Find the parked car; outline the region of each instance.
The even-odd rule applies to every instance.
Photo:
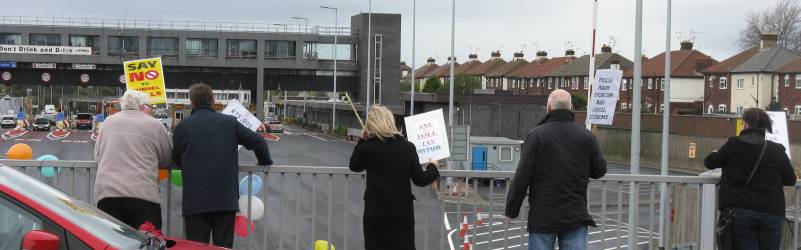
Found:
[[[84,129],[91,130],[93,126],[94,118],[92,114],[88,113],[78,113],[76,117],[76,129]]]
[[[0,228],[9,229],[0,231],[0,249],[22,249],[22,245],[35,247],[30,249],[54,250],[59,249],[145,249],[149,250],[164,249],[224,249],[208,245],[169,237],[160,236],[156,231],[142,231],[132,228],[93,206],[70,196],[21,172],[6,166],[0,166],[0,224]]]
[[[50,131],[52,124],[51,120],[46,118],[38,118],[34,121],[33,130],[36,131]]]
[[[276,120],[267,120],[264,125],[267,130],[267,132],[272,133],[282,133],[284,132],[284,128],[282,123],[280,121]]]
[[[5,128],[12,128],[16,127],[17,123],[15,117],[11,116],[3,116],[1,121],[0,122],[0,127]]]
[[[160,113],[162,112],[158,113],[155,113],[153,116],[163,124],[168,131],[172,130],[171,129],[171,125],[172,121],[166,113]]]

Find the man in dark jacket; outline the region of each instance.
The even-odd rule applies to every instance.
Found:
[[[547,107],[548,114],[539,125],[531,130],[525,140],[520,161],[509,191],[505,213],[508,222],[518,217],[523,200],[528,192],[528,200],[531,208],[528,215],[529,249],[553,249],[558,238],[559,249],[566,250],[586,249],[588,231],[587,227],[596,225],[587,210],[587,190],[589,178],[598,179],[606,174],[606,162],[594,136],[580,124],[576,123],[572,109],[570,94],[563,90],[556,90],[549,96]]]
[[[238,144],[254,152],[260,165],[269,165],[273,163],[270,157],[266,141],[258,134],[239,123],[235,117],[216,112],[210,107],[214,103],[212,89],[203,83],[191,85],[189,89],[190,101],[193,107],[191,115],[180,122],[174,130],[173,141],[173,158],[177,166],[182,169],[184,181],[183,200],[183,211],[186,238],[193,241],[208,243],[211,235],[214,245],[233,248],[234,226],[235,218],[238,207]]]

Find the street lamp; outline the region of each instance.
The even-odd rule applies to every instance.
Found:
[[[305,21],[304,32],[304,33],[308,33],[308,18],[300,17],[292,17],[292,19],[300,20],[304,20]]]
[[[332,130],[336,128],[336,104],[338,99],[336,86],[337,84],[337,57],[336,53],[338,48],[338,22],[337,24],[338,16],[338,9],[333,7],[323,6],[319,7],[325,9],[333,10],[335,14],[334,37],[334,45],[332,50],[333,58],[333,90],[335,99],[333,100],[332,111],[332,117],[331,128]]]

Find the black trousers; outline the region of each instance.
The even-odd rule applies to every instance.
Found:
[[[162,226],[161,208],[159,204],[137,198],[125,197],[116,197],[112,198],[105,198],[99,201],[96,207],[135,229],[139,229],[139,226],[147,222],[151,222],[159,231]]]
[[[213,245],[228,248],[233,248],[234,233],[234,229],[236,214],[234,211],[227,211],[223,212],[213,212],[187,216],[184,217],[184,221],[186,237],[189,240],[204,243],[210,243],[210,237],[213,238]]]

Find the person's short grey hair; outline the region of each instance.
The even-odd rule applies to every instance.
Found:
[[[550,94],[548,98],[547,105],[553,110],[563,109],[572,110],[572,99],[571,95],[567,91],[560,89],[554,91]]]
[[[146,93],[134,90],[127,90],[121,98],[120,102],[122,110],[138,110],[141,105],[148,103],[150,97]]]

